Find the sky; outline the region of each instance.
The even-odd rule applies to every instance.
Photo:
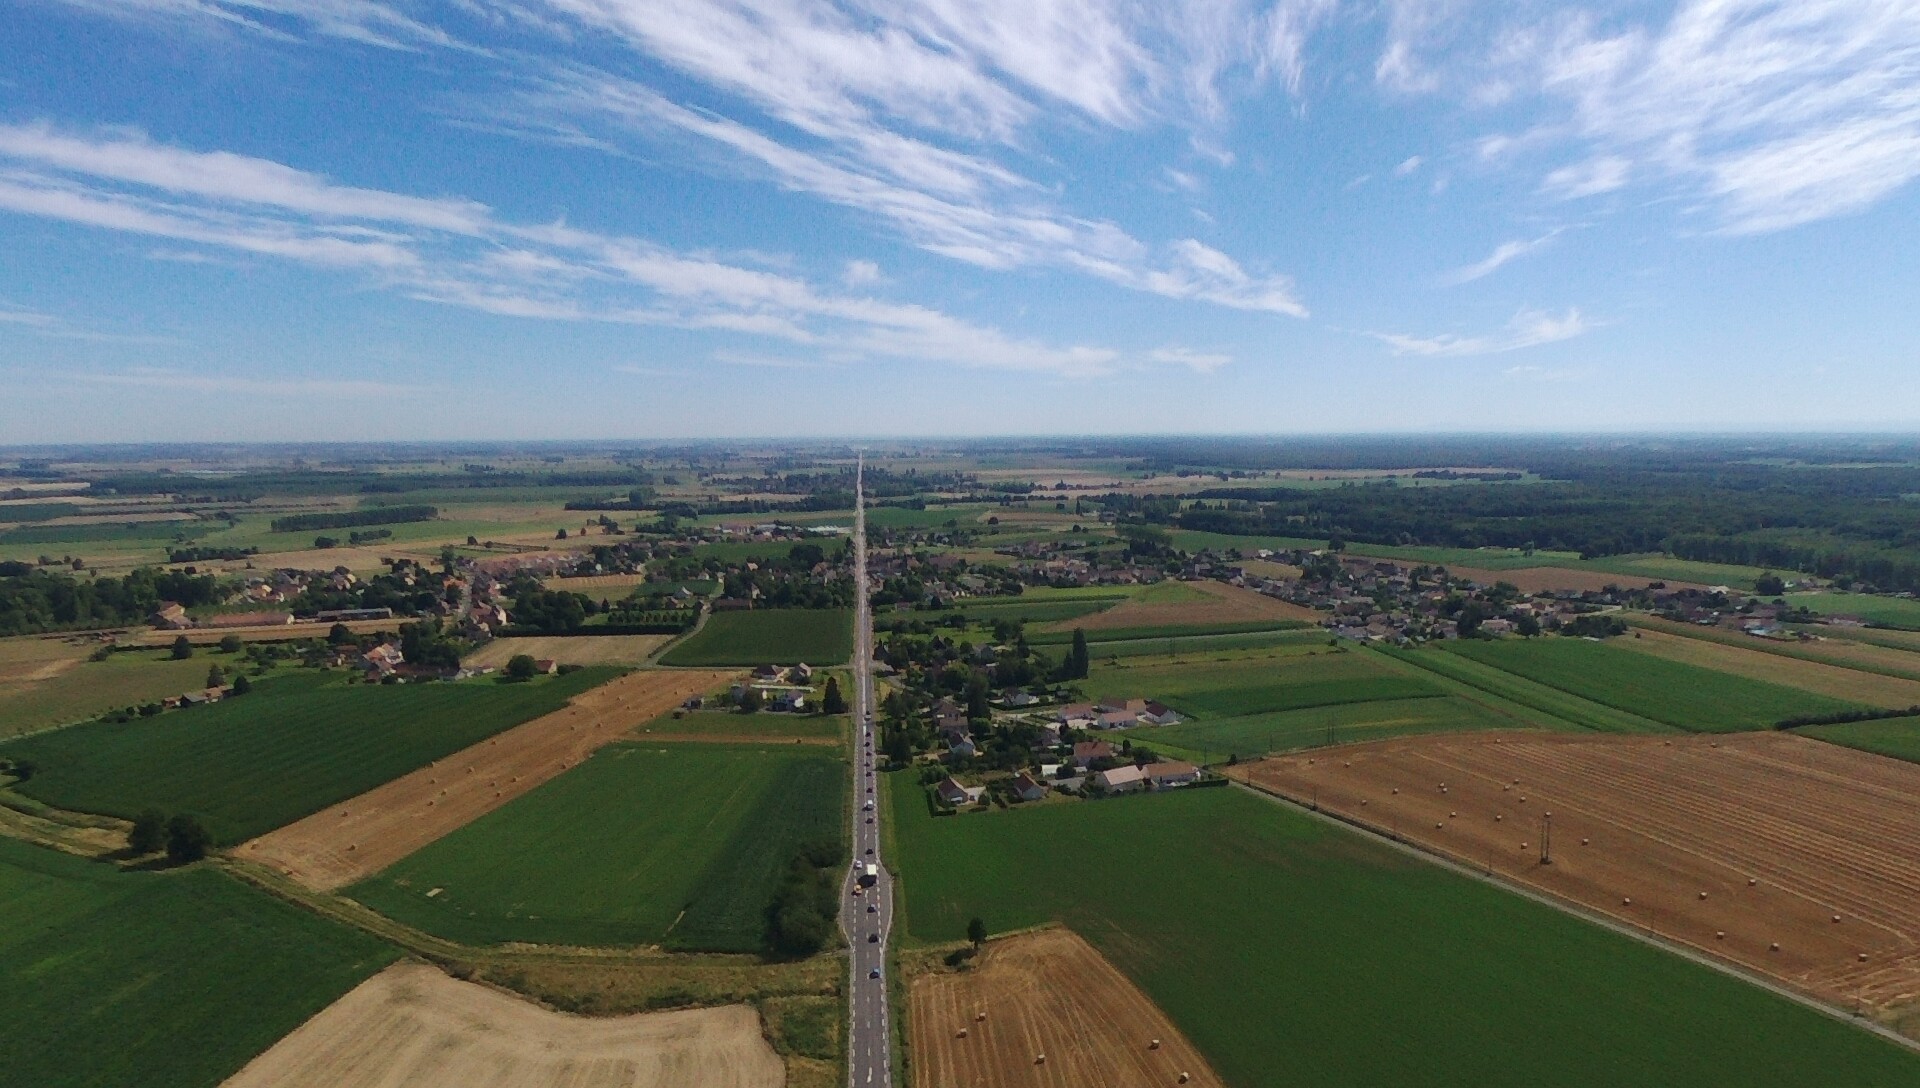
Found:
[[[1697,0],[1571,4],[1448,0],[445,0],[12,0],[0,56],[0,442],[612,438],[1920,428],[1920,5],[1908,0]]]

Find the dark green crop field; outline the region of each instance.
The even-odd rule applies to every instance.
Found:
[[[602,750],[586,763],[349,889],[349,895],[401,921],[459,941],[484,945],[514,941],[574,945],[661,944],[680,950],[753,952],[762,946],[766,912],[778,880],[802,843],[823,839],[844,841],[846,766],[838,752],[813,745],[626,744]]]
[[[221,844],[237,843],[349,798],[522,722],[560,708],[571,697],[619,674],[611,668],[586,668],[569,675],[510,685],[489,680],[403,685],[345,685],[311,673],[261,682],[253,693],[208,706],[172,711],[123,723],[94,722],[0,744],[0,756],[33,762],[34,776],[16,788],[31,797],[62,808],[131,818],[147,808],[197,814]]]
[[[1794,730],[1800,734],[1836,744],[1912,762],[1920,762],[1920,717],[1895,718],[1805,727]]]
[[[919,941],[959,941],[975,915],[996,932],[1061,920],[1089,939],[1170,1016],[1230,1084],[1247,1088],[1373,1088],[1384,1085],[1588,1088],[1653,1085],[1699,1088],[1892,1088],[1920,1083],[1920,1056],[1738,980],[1545,906],[1412,858],[1238,789],[1204,789],[941,818],[930,816],[919,785],[907,775],[890,775],[894,865],[903,880],[905,929]]]
[[[1726,732],[1770,728],[1781,719],[1865,708],[1861,706],[1783,686],[1632,652],[1583,639],[1548,637],[1544,638],[1447,642],[1446,651],[1615,709],[1692,732]]]
[[[804,662],[815,666],[844,664],[852,654],[852,612],[844,609],[770,609],[739,612],[721,612],[711,616],[701,630],[665,653],[661,663],[676,667],[697,667],[770,664],[789,665]]]
[[[209,868],[162,874],[137,873],[0,838],[0,992],[4,994],[5,1052],[0,1083],[38,1088],[212,1088],[342,994],[396,958],[394,951],[370,937],[280,902]]]

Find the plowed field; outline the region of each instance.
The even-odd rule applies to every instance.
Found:
[[[911,982],[910,1028],[915,1088],[1141,1088],[1175,1085],[1183,1072],[1195,1088],[1217,1088],[1222,1082],[1164,1014],[1093,948],[1069,930],[1053,928],[993,941],[972,970],[923,974]]]
[[[310,888],[326,892],[368,876],[575,766],[593,751],[667,711],[691,695],[711,690],[734,674],[721,670],[638,671],[593,689],[574,699],[566,708],[525,723],[393,781],[242,845],[238,856],[270,865]]]
[[[1318,807],[1730,961],[1829,1001],[1892,1011],[1920,995],[1920,785],[1920,767],[1777,732],[1717,737],[1580,737],[1510,734],[1420,737],[1363,744],[1247,764],[1231,772],[1259,787]],[[1544,821],[1550,814],[1551,862],[1541,861]]]
[[[399,964],[368,980],[276,1044],[224,1083],[224,1088],[465,1088],[481,1084],[497,1088],[778,1088],[784,1082],[783,1064],[762,1036],[758,1014],[749,1005],[592,1019],[556,1013],[476,984],[457,981],[424,964]]]

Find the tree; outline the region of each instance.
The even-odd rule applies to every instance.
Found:
[[[330,629],[326,641],[331,645],[340,646],[354,641],[354,636],[351,630],[343,623],[335,623]]]
[[[977,949],[984,944],[988,934],[984,920],[978,917],[974,917],[969,922],[967,928],[967,938]]]
[[[537,673],[535,661],[529,654],[518,654],[509,659],[504,673],[511,680],[527,680],[533,678]]]
[[[221,666],[213,663],[208,670],[205,687],[210,688],[219,688],[225,685],[225,673]]]
[[[1067,679],[1086,679],[1089,674],[1090,663],[1088,646],[1084,630],[1080,628],[1075,628],[1068,660],[1070,674]]]
[[[167,824],[166,852],[170,862],[177,864],[186,864],[200,860],[205,857],[213,842],[212,836],[196,817],[186,814],[177,814]]]
[[[822,703],[822,710],[828,714],[839,714],[846,713],[848,709],[846,701],[841,692],[836,678],[829,677],[826,682]]]
[[[235,677],[229,695],[238,696],[248,694],[252,689],[251,680],[244,674]]]
[[[243,640],[237,634],[230,634],[221,638],[217,647],[221,652],[230,654],[239,652],[243,647]]]
[[[1776,597],[1782,595],[1785,591],[1785,581],[1779,576],[1767,571],[1755,580],[1755,589],[1759,595],[1767,597]]]
[[[1531,613],[1521,613],[1515,623],[1515,631],[1523,637],[1533,637],[1541,634],[1541,625],[1537,618]]]
[[[171,647],[170,656],[172,660],[184,660],[193,657],[193,646],[187,637],[183,634],[176,637]]]
[[[166,819],[158,810],[148,809],[139,814],[134,821],[128,836],[128,848],[134,855],[146,855],[161,849],[166,840]]]
[[[762,709],[764,702],[764,697],[758,688],[749,686],[741,694],[738,704],[739,710],[743,713],[754,713]]]

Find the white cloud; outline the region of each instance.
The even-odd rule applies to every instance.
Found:
[[[423,300],[526,319],[606,322],[740,333],[821,348],[940,363],[1084,375],[1107,372],[1121,357],[1112,349],[1087,345],[1058,346],[1013,336],[922,306],[829,291],[785,272],[734,264],[707,254],[676,251],[643,239],[601,234],[562,223],[526,224],[503,221],[484,205],[461,199],[423,199],[390,192],[342,186],[282,164],[226,153],[162,147],[136,134],[76,135],[41,126],[0,126],[0,209],[104,229],[192,243],[217,252],[244,252],[368,276],[374,284]],[[1192,296],[1250,297],[1272,285],[1245,272],[1223,255],[1191,241],[1181,249],[1181,280],[1162,289]]]
[[[1582,335],[1593,327],[1577,309],[1570,309],[1558,316],[1539,311],[1521,311],[1499,332],[1477,336],[1445,334],[1424,337],[1406,334],[1377,332],[1368,334],[1390,346],[1395,354],[1434,357],[1454,357],[1496,354],[1567,340]]]
[[[1549,243],[1560,232],[1556,230],[1536,238],[1528,240],[1511,240],[1500,244],[1486,257],[1479,261],[1455,270],[1442,278],[1442,282],[1449,285],[1459,285],[1485,277],[1513,260],[1525,255]]]
[[[190,23],[209,29],[234,30],[280,41],[296,41],[300,32],[389,49],[410,50],[432,47],[470,48],[442,30],[418,21],[393,7],[368,0],[60,0],[70,6],[120,19]]]
[[[1228,354],[1201,352],[1182,347],[1168,347],[1155,350],[1148,355],[1152,361],[1159,363],[1184,366],[1202,373],[1210,373],[1233,362],[1233,357]]]
[[[1482,158],[1529,170],[1545,155],[1542,192],[1565,200],[1633,185],[1671,185],[1720,229],[1734,234],[1777,230],[1865,208],[1920,176],[1920,7],[1909,0],[1681,0],[1669,9],[1613,2],[1593,9],[1518,6],[1492,9],[1430,0],[1392,0],[1389,35],[1380,60],[1381,82],[1402,93],[1449,93],[1474,109],[1495,102],[1534,114],[1521,133],[1483,138]]]
[[[847,262],[842,273],[842,282],[849,286],[856,287],[873,285],[881,282],[883,277],[880,267],[875,261],[855,259]]]
[[[1424,157],[1419,155],[1412,155],[1395,166],[1392,172],[1395,177],[1405,177],[1417,171],[1424,163]]]
[[[1554,170],[1547,174],[1541,185],[1543,191],[1558,198],[1572,200],[1614,191],[1626,186],[1631,165],[1627,160],[1618,156],[1605,155]]]
[[[416,395],[425,391],[418,387],[380,381],[330,378],[296,378],[262,379],[230,374],[198,374],[159,368],[136,367],[117,372],[76,373],[67,376],[80,381],[95,384],[259,397],[348,399],[385,398]]]

